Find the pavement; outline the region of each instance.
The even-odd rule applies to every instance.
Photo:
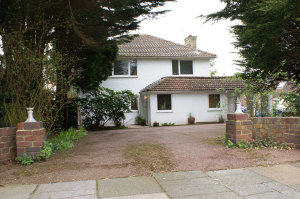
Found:
[[[0,187],[0,199],[97,199],[167,199],[171,198],[178,199],[271,199],[300,199],[300,162],[297,163],[276,165],[269,167],[258,167],[235,169],[212,171],[208,172],[196,171],[174,172],[153,174],[152,176],[144,176],[106,179],[83,181],[67,182],[63,182],[48,184],[15,185],[11,184]]]

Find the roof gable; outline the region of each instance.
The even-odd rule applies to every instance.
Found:
[[[216,57],[216,55],[203,51],[199,50],[195,50],[184,45],[179,44],[169,41],[156,37],[149,35],[142,34],[137,36],[131,41],[127,43],[121,44],[119,46],[119,56],[122,57],[205,57],[212,58]]]

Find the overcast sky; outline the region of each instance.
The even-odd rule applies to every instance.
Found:
[[[177,2],[168,2],[163,8],[171,11],[158,17],[158,19],[143,21],[139,30],[133,33],[147,34],[159,37],[171,41],[182,44],[184,44],[184,39],[189,35],[193,35],[198,37],[197,44],[198,49],[218,55],[215,61],[215,67],[217,70],[217,75],[232,75],[236,72],[238,67],[234,64],[234,60],[240,59],[232,44],[235,40],[229,30],[230,26],[234,24],[234,22],[224,20],[217,22],[209,22],[204,24],[204,19],[200,18],[196,18],[200,15],[204,15],[223,9],[225,5],[218,0],[177,0]]]

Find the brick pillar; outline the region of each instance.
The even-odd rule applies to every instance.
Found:
[[[251,141],[252,139],[252,123],[251,118],[249,114],[227,114],[226,129],[226,135],[227,139],[229,139],[233,142],[235,143],[239,141]]]
[[[18,129],[16,133],[17,156],[23,156],[24,153],[33,157],[35,157],[40,152],[43,147],[45,140],[45,130],[43,127],[43,123],[41,122],[20,122],[22,123],[18,123]]]

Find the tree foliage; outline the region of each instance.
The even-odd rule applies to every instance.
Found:
[[[161,6],[166,2],[171,0],[91,0],[87,1],[77,0],[18,0],[14,1],[8,0],[0,0],[0,38],[2,42],[1,48],[3,53],[0,57],[0,112],[6,125],[15,125],[26,118],[25,107],[34,106],[37,119],[44,121],[48,118],[54,124],[62,120],[64,116],[63,111],[67,102],[69,89],[73,87],[79,88],[83,91],[88,91],[97,88],[100,82],[106,79],[112,68],[112,63],[116,58],[118,49],[116,39],[121,38],[127,39],[126,32],[137,29],[140,22],[137,18],[141,16],[154,16],[164,12],[153,12],[152,9]],[[53,128],[46,121],[46,129]]]
[[[206,20],[213,20],[217,21],[223,19],[237,20],[241,22],[237,25],[232,26],[232,31],[238,40],[234,44],[238,49],[243,58],[244,59],[238,63],[246,69],[243,75],[245,79],[255,80],[258,75],[267,80],[270,85],[278,80],[287,79],[294,79],[300,84],[300,0],[294,0],[222,0],[220,1],[226,4],[224,9],[215,13],[210,14],[206,16]],[[270,74],[276,74],[274,78],[270,78]]]

